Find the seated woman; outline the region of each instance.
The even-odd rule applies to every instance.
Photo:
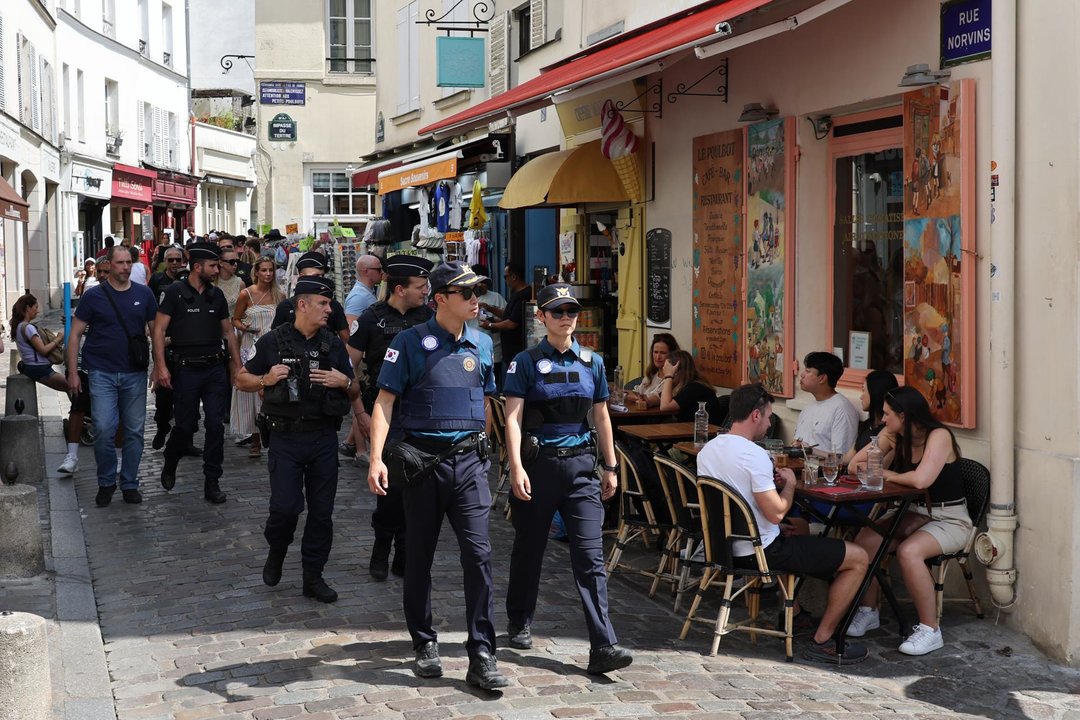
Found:
[[[862,410],[868,413],[868,420],[860,426],[860,431],[853,449],[848,453],[846,458],[849,462],[852,457],[870,443],[872,437],[878,435],[884,426],[883,415],[883,406],[886,393],[890,392],[899,386],[894,373],[884,370],[873,370],[864,379],[863,390],[860,398]]]
[[[640,399],[644,398],[648,407],[655,407],[659,405],[661,388],[661,377],[664,364],[671,354],[679,350],[679,346],[673,335],[669,333],[658,333],[653,338],[650,351],[650,361],[644,375],[634,387],[633,391],[627,392],[627,403],[636,403]]]
[[[967,509],[959,461],[961,453],[951,430],[934,417],[926,400],[915,388],[904,386],[887,392],[884,399],[883,418],[885,430],[879,437],[879,444],[888,468],[884,474],[885,480],[919,489],[928,489],[929,505],[912,506],[902,519],[894,546],[905,584],[915,604],[920,622],[899,648],[899,652],[910,655],[923,655],[944,646],[938,623],[934,582],[925,562],[928,558],[962,549],[972,525]],[[877,604],[879,588],[875,580],[867,590],[848,631],[848,636],[859,637],[880,626]],[[875,553],[883,539],[877,532],[865,527],[854,541],[870,554]],[[851,461],[852,467],[865,462],[868,448],[862,448]],[[893,518],[886,516],[879,523],[890,523]]]
[[[719,425],[725,420],[721,415],[721,407],[714,388],[698,373],[692,356],[688,351],[676,350],[665,362],[661,374],[661,388],[659,410],[676,414],[678,422],[693,421],[699,402],[705,402],[710,424]]]

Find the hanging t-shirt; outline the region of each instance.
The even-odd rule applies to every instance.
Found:
[[[453,181],[450,185],[450,200],[449,223],[450,228],[459,230],[462,226],[462,213],[463,193],[460,184]]]
[[[419,222],[422,233],[428,229],[430,224],[429,218],[430,210],[430,204],[428,191],[424,188],[419,188],[417,193],[418,201]]]
[[[439,183],[435,191],[435,200],[436,226],[439,231],[445,233],[450,229],[449,215],[450,209],[450,189],[446,183]]]

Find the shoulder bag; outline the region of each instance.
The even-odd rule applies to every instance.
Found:
[[[150,363],[150,347],[148,339],[145,334],[133,335],[129,332],[122,316],[112,296],[112,290],[107,287],[108,283],[102,283],[102,288],[114,311],[124,333],[128,340],[128,358],[135,370],[147,370]]]
[[[46,345],[57,339],[57,334],[47,328],[38,326],[32,323],[26,323],[23,327],[23,334],[27,344],[31,344],[27,326],[33,324],[37,330],[42,342]],[[64,359],[63,355],[64,347],[62,340],[50,351],[46,355],[47,360],[53,365],[59,365],[64,363]]]

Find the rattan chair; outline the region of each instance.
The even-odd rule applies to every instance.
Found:
[[[500,498],[505,496],[504,512],[508,519],[510,515],[509,492],[509,464],[505,436],[506,423],[505,406],[505,397],[500,396],[491,398],[492,422],[492,434],[496,451],[496,460],[498,464],[498,479],[495,489],[492,494],[491,509],[495,509]]]
[[[620,563],[624,549],[636,540],[640,540],[646,549],[653,549],[652,537],[667,535],[671,528],[671,524],[658,522],[652,503],[642,485],[639,470],[634,461],[621,443],[616,440],[615,447],[618,463],[621,467],[619,495],[619,521],[617,535],[606,565],[606,570],[610,575],[617,569],[628,569],[651,577],[656,574],[652,571],[638,568]]]
[[[963,548],[957,552],[939,555],[927,560],[934,578],[937,607],[937,615],[939,622],[942,615],[944,599],[944,584],[949,565],[954,562],[959,566],[965,578],[969,595],[969,601],[973,603],[978,618],[985,617],[975,588],[973,576],[968,566],[969,557],[978,529],[984,522],[989,506],[989,497],[991,478],[988,469],[976,461],[961,457],[959,461],[968,512],[973,524]]]
[[[750,506],[739,493],[722,481],[699,475],[697,485],[705,548],[706,566],[679,638],[686,639],[704,594],[714,584],[723,583],[723,591],[719,613],[714,625],[713,638],[710,655],[716,655],[722,636],[735,631],[749,632],[754,642],[758,633],[785,639],[786,661],[793,660],[793,612],[796,575],[773,573],[768,566],[754,514]],[[783,630],[756,626],[761,611],[758,593],[765,585],[777,585],[784,605]],[[732,550],[734,541],[748,541],[753,547],[754,567],[748,568],[736,564]],[[738,622],[730,622],[731,602],[746,592],[749,618]],[[744,584],[736,590],[733,583],[737,577],[744,579]]]
[[[702,545],[702,531],[695,477],[690,469],[662,454],[654,454],[654,462],[665,494],[670,516],[673,520],[654,583],[650,591],[650,598],[654,595],[661,581],[671,580],[675,597],[674,610],[678,610],[684,592],[691,586],[690,575],[691,569],[695,564],[692,559]]]

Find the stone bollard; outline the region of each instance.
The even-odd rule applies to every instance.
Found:
[[[45,570],[36,488],[25,484],[0,484],[0,578],[26,578],[36,576]]]
[[[0,420],[0,437],[4,438],[0,446],[0,468],[6,468],[13,462],[18,469],[20,480],[26,483],[36,483],[44,480],[44,454],[38,418],[32,415],[9,415]]]
[[[45,619],[29,613],[4,611],[0,613],[0,718],[17,718],[21,720],[47,720],[51,715],[52,698]]]
[[[23,403],[21,414],[38,416],[37,392],[36,383],[28,377],[20,373],[19,374],[9,375],[7,379],[5,407],[5,416],[13,416],[17,414],[16,403],[20,399]]]

